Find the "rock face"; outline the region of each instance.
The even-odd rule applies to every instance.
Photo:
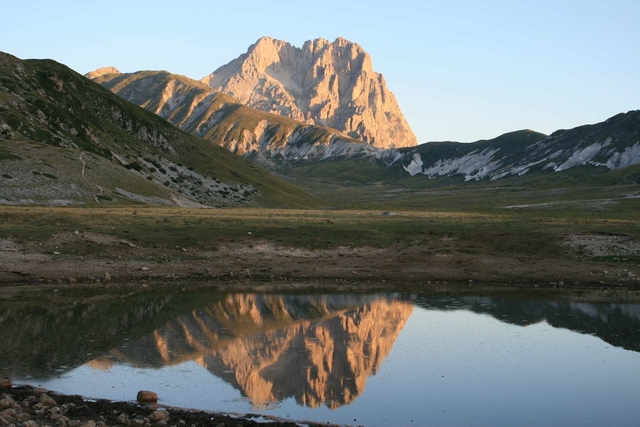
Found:
[[[392,148],[414,146],[418,143],[416,138],[402,114],[394,96],[387,88],[383,76],[373,70],[371,57],[358,45],[339,37],[332,43],[322,38],[305,42],[301,49],[286,42],[268,37],[263,37],[250,47],[246,53],[201,80],[215,90],[227,93],[239,101],[253,108],[289,117],[306,123],[331,127],[343,132],[352,138],[366,142],[380,148]]]
[[[163,71],[141,71],[130,74],[109,74],[93,79],[121,97],[153,112],[183,130],[197,136],[204,138],[237,154],[246,156],[257,155],[263,160],[276,159],[298,159],[321,158],[334,156],[377,153],[379,149],[371,145],[351,138],[337,130],[326,127],[306,124],[287,117],[269,113],[245,106],[224,93],[217,92],[201,82]]]

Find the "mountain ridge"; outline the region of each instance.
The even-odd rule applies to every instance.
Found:
[[[206,85],[187,77],[163,71],[139,71],[134,73],[120,74],[104,74],[94,80],[120,96],[157,114],[183,130],[195,135],[209,140],[237,154],[246,155],[257,154],[267,159],[274,158],[322,158],[328,155],[334,155],[352,152],[370,152],[376,150],[373,146],[353,139],[331,128],[305,124],[286,117],[268,113],[245,106],[226,94],[214,91]]]

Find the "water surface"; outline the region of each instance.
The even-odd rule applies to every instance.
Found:
[[[155,390],[164,404],[216,411],[268,414],[285,418],[374,426],[391,425],[442,425],[479,426],[546,425],[567,426],[636,425],[640,412],[636,402],[640,384],[640,304],[598,304],[512,297],[380,294],[370,295],[292,295],[228,294],[178,292],[138,295],[98,302],[59,306],[0,306],[0,368],[17,383],[37,384],[56,391],[130,401],[140,389]]]

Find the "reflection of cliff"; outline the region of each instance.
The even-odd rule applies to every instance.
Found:
[[[155,366],[194,360],[238,389],[256,405],[262,405],[292,397],[300,404],[313,407],[325,404],[332,409],[350,403],[364,390],[367,377],[376,373],[382,361],[389,353],[397,337],[413,310],[413,305],[393,298],[378,296],[288,296],[232,295],[205,309],[181,316],[156,331],[151,335],[113,351],[120,360],[152,362]]]
[[[555,327],[568,329],[580,333],[593,335],[612,345],[635,351],[640,351],[640,304],[592,303],[547,301],[512,298],[478,297],[421,297],[414,301],[417,305],[430,310],[467,310],[483,314],[488,314],[503,322],[524,326],[544,321]]]

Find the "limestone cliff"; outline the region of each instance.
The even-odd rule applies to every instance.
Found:
[[[180,75],[171,74],[165,71],[140,71],[132,74],[118,74],[112,73],[99,75],[94,80],[123,98],[157,114],[174,125],[192,134],[209,140],[237,154],[246,156],[256,154],[266,159],[278,158],[291,159],[323,158],[328,156],[345,155],[360,153],[368,154],[378,150],[369,144],[355,140],[334,129],[302,123],[287,117],[271,114],[243,105],[224,93],[216,92],[205,84]]]
[[[215,90],[226,93],[248,106],[288,117],[311,124],[327,126],[343,132],[352,138],[366,142],[380,148],[388,148],[414,146],[418,143],[416,138],[404,117],[393,94],[388,89],[383,76],[373,70],[371,57],[357,44],[338,37],[333,43],[321,38],[305,42],[301,49],[286,42],[268,37],[263,37],[250,47],[246,53],[201,80]]]

